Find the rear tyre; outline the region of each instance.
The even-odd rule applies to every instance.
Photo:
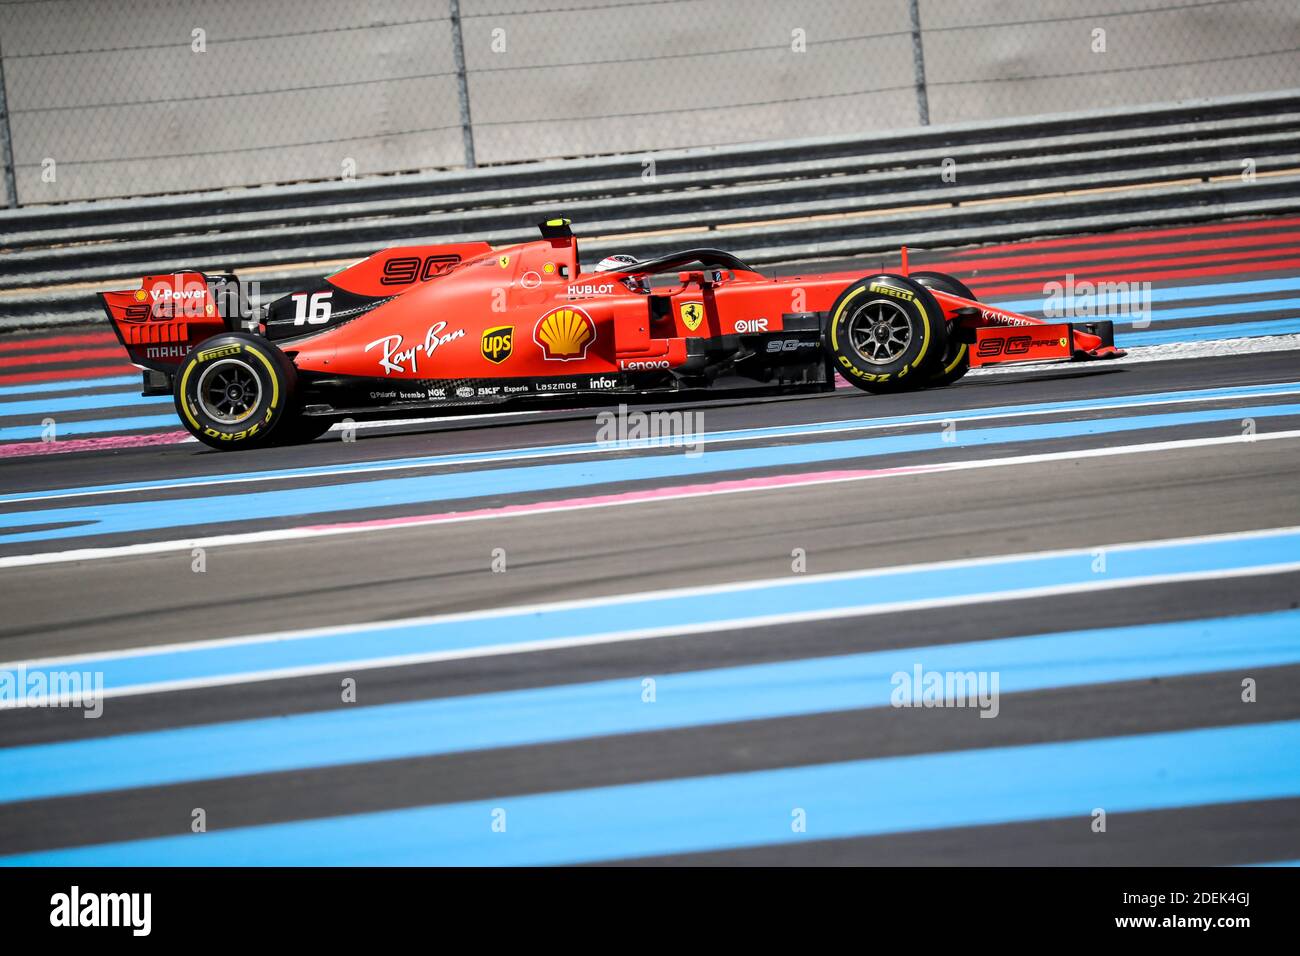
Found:
[[[931,374],[937,369],[947,346],[947,328],[942,311],[931,294],[923,285],[898,275],[882,274],[858,280],[843,291],[832,307],[825,342],[828,352],[841,376],[858,388],[875,393],[897,392],[925,387]]]
[[[208,339],[193,349],[180,365],[175,376],[174,401],[182,424],[198,439],[211,447],[223,450],[256,447],[270,443],[278,430],[298,417],[295,405],[296,372],[290,360],[274,345],[259,337],[243,333],[223,333]]]
[[[952,384],[964,376],[970,367],[969,345],[961,340],[955,329],[949,323],[947,344],[942,361],[925,383],[926,388],[941,387]],[[909,277],[928,288],[978,301],[972,292],[959,280],[945,273],[921,271],[911,273]]]

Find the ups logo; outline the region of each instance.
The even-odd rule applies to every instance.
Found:
[[[512,354],[514,326],[501,326],[488,329],[483,332],[481,342],[481,349],[483,357],[494,364],[501,364]]]

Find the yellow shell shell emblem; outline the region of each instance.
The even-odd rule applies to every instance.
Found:
[[[686,328],[691,331],[695,331],[700,325],[704,317],[704,311],[702,303],[696,302],[689,302],[681,305],[680,310],[681,319]]]
[[[542,349],[545,359],[563,361],[585,359],[588,348],[596,336],[595,324],[588,314],[580,309],[566,306],[554,309],[543,316],[537,323],[534,333],[535,340]]]
[[[142,302],[146,301],[147,297],[147,293],[144,289],[140,289],[135,291],[134,297],[137,302]]]

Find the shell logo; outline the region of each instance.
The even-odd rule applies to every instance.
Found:
[[[542,348],[545,359],[563,361],[580,360],[585,358],[589,347],[596,337],[595,323],[584,310],[567,306],[554,309],[542,316],[535,327],[534,334],[535,341]]]
[[[134,296],[135,301],[140,302],[144,302],[147,298],[147,294],[144,289],[140,289],[135,291]]]

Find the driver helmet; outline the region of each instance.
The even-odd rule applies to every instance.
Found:
[[[597,272],[624,270],[637,264],[638,260],[634,256],[623,254],[617,254],[605,258],[595,265],[592,271]]]

